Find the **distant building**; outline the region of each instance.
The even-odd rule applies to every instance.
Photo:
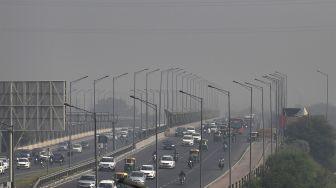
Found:
[[[283,113],[281,118],[280,119],[280,124],[283,125],[289,124],[295,121],[300,117],[308,116],[309,114],[306,108],[304,107],[300,108],[283,108]]]

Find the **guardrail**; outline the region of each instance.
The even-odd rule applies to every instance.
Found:
[[[95,160],[93,159],[87,161],[67,169],[58,171],[45,176],[39,177],[35,184],[34,184],[33,188],[37,188],[50,183],[52,181],[56,181],[62,179],[62,178],[70,176],[74,174],[92,169],[95,167]],[[132,150],[134,145],[130,144],[112,152],[106,154],[103,156],[117,156],[121,154],[125,153]]]
[[[50,182],[55,182],[64,178],[64,177],[68,177],[76,173],[83,172],[95,168],[95,161],[96,160],[93,159],[86,161],[72,167],[68,169],[58,171],[45,176],[39,177],[33,187],[34,188],[38,188],[44,185],[50,184]],[[112,152],[104,154],[103,156],[111,156],[115,157],[119,155],[121,155],[130,151],[134,149],[132,144],[130,144]],[[137,139],[136,143],[137,143],[146,139],[156,134],[155,129],[156,128],[151,128],[144,132],[142,132],[137,134]],[[158,133],[161,133],[165,131],[170,126],[165,125],[163,126],[158,127]],[[182,122],[185,123],[191,123],[194,121],[190,118],[189,122]],[[176,124],[173,127],[179,126],[181,124]]]
[[[54,182],[63,179],[64,177],[68,177],[77,173],[83,172],[95,168],[95,161],[96,160],[93,159],[86,161],[67,169],[58,171],[38,178],[33,187],[34,188],[38,188],[48,184],[53,181]],[[133,149],[133,145],[131,144],[120,148],[115,151],[108,153],[107,153],[102,156],[98,158],[100,158],[104,156],[111,156],[115,157],[121,155],[130,151]],[[146,132],[147,136],[137,140],[137,142],[139,142],[148,138],[154,135],[155,135],[155,129],[150,129]],[[164,132],[167,127],[168,126],[162,126],[158,128],[158,133]]]

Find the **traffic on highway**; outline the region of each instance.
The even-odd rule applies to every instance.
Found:
[[[227,147],[228,141],[228,135],[227,122],[223,119],[215,121],[208,121],[203,126],[203,140],[198,139],[201,131],[199,123],[194,123],[194,126],[179,127],[175,129],[175,134],[164,138],[158,142],[158,154],[156,152],[154,143],[133,155],[126,156],[121,160],[117,162],[112,158],[103,158],[99,163],[98,181],[105,185],[105,182],[112,182],[107,187],[125,187],[125,185],[116,181],[121,178],[127,178],[137,185],[142,185],[145,187],[156,187],[156,177],[158,182],[159,187],[175,187],[182,184],[185,187],[199,187],[200,177],[202,180],[201,188],[205,186],[228,170],[228,151]],[[242,124],[240,132],[233,129],[231,131],[231,158],[233,163],[237,161],[248,146],[248,133],[247,124]],[[83,174],[67,182],[63,182],[56,187],[60,188],[81,187],[95,187],[95,178],[90,181],[82,181],[88,175],[94,176],[94,171],[87,174]],[[202,167],[200,175],[200,155],[202,151]],[[156,172],[156,160],[158,160],[158,172]],[[192,136],[192,140],[185,139]],[[98,187],[105,187],[99,184]]]

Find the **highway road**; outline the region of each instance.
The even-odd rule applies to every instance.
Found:
[[[189,156],[189,150],[195,147],[189,147],[181,146],[181,137],[170,137],[166,139],[173,141],[177,146],[177,151],[180,153],[180,157],[176,164],[176,167],[173,169],[159,169],[158,175],[159,183],[159,187],[165,188],[168,187],[175,187],[179,185],[178,178],[178,174],[182,169],[187,175],[186,184],[182,187],[188,187],[192,188],[199,187],[199,164],[196,164],[194,168],[188,169],[186,161]],[[213,141],[213,137],[212,133],[208,134],[205,134],[204,137],[209,140],[208,147],[209,145],[209,150],[203,153],[202,174],[202,188],[206,185],[228,170],[228,151],[224,151],[223,148],[222,142],[216,143]],[[238,135],[235,143],[232,144],[232,165],[234,165],[239,159],[245,150],[248,146],[247,137],[247,131],[242,135]],[[140,166],[144,164],[153,164],[152,158],[152,154],[155,149],[155,145],[152,145],[137,153],[135,156],[137,160],[137,165]],[[113,172],[105,172],[99,171],[99,180],[107,179],[111,179],[113,176]],[[77,179],[70,182],[65,183],[61,185],[57,186],[57,188],[72,188],[77,186]],[[165,154],[171,154],[174,152],[171,150],[163,150],[162,145],[162,141],[160,141],[158,145],[159,147],[158,155],[159,157]],[[220,156],[224,156],[226,162],[224,170],[221,171],[218,167],[218,161]],[[155,180],[147,180],[145,184],[148,187],[155,187]],[[123,160],[117,164],[116,171],[123,171]]]
[[[32,163],[31,169],[14,169],[15,181],[24,177],[32,173],[41,171],[45,171],[46,175],[49,169],[50,170],[53,168],[68,168],[69,164],[69,158],[67,154],[67,151],[64,151],[62,152],[65,157],[65,162],[61,166],[55,162],[52,166],[48,165],[50,166],[43,168],[39,165],[41,164],[36,164]],[[93,159],[94,155],[94,140],[92,135],[91,137],[88,137],[84,139],[89,142],[89,148],[87,149],[83,149],[82,153],[74,153],[72,156],[72,162],[71,166],[81,163],[88,160]],[[129,145],[132,141],[132,137],[129,137],[129,142],[125,142],[120,140],[116,140],[116,149],[120,148],[126,145]],[[4,182],[9,181],[9,170],[6,170],[4,175],[0,175],[0,182]],[[113,148],[112,140],[109,140],[107,146],[107,152],[111,152]],[[76,143],[79,141],[75,141],[72,143]]]

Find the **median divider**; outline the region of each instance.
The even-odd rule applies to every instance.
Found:
[[[34,188],[40,188],[51,184],[57,182],[64,180],[64,178],[85,172],[87,172],[95,168],[95,162],[94,158],[89,160],[81,163],[72,167],[49,174],[45,176],[39,177],[33,187]],[[105,156],[113,156],[117,162],[118,162],[128,155],[131,155],[145,148],[152,144],[155,140],[155,129],[149,129],[146,136],[141,139],[137,140],[135,149],[132,144],[128,145],[109,153],[104,154],[103,156],[99,157],[99,159]],[[164,132],[168,129],[174,129],[169,127],[165,125],[158,127],[158,140],[162,139],[166,136]],[[184,125],[180,125],[174,126],[174,128],[182,126],[182,127],[186,126],[190,126],[191,122]],[[192,127],[197,127],[201,124],[195,123]]]

